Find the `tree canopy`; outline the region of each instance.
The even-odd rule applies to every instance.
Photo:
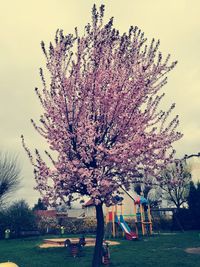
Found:
[[[189,165],[187,165],[185,161],[181,160],[178,160],[169,166],[167,166],[164,171],[163,169],[162,176],[162,181],[160,184],[161,189],[164,191],[163,198],[167,200],[174,205],[179,209],[183,204],[187,202],[188,195],[190,190],[190,186],[191,178],[192,178],[190,169]]]
[[[137,27],[130,27],[128,33],[121,34],[113,26],[113,17],[107,24],[103,25],[104,5],[97,11],[95,4],[92,11],[92,22],[85,26],[84,36],[79,36],[77,28],[74,34],[64,35],[62,30],[57,30],[54,43],[50,43],[48,52],[42,41],[42,49],[47,61],[46,66],[51,78],[50,85],[46,82],[42,68],[40,72],[43,85],[42,90],[36,89],[36,93],[42,105],[44,112],[40,119],[40,125],[31,120],[34,127],[48,142],[50,149],[58,152],[54,158],[46,151],[47,156],[51,159],[52,167],[45,162],[37,149],[34,157],[25,144],[22,136],[23,144],[33,164],[37,187],[44,199],[51,205],[55,205],[61,201],[67,202],[73,200],[75,194],[91,196],[96,205],[104,201],[109,206],[121,185],[128,189],[131,182],[137,177],[141,170],[146,173],[154,174],[172,160],[174,153],[172,144],[182,136],[176,129],[178,124],[178,115],[170,121],[167,120],[173,108],[174,104],[166,111],[159,110],[158,106],[165,93],[160,92],[162,87],[166,84],[167,80],[166,74],[175,67],[177,61],[169,63],[170,55],[164,58],[158,50],[160,42],[154,40],[148,45],[143,32]]]

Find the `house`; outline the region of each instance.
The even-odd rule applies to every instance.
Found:
[[[68,209],[67,212],[68,214],[68,218],[75,218],[80,219],[85,217],[85,210],[84,212],[83,208],[71,208],[73,209]]]
[[[35,210],[34,213],[37,217],[43,217],[56,218],[57,211],[55,210]]]

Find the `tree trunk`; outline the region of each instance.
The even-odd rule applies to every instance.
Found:
[[[92,264],[92,267],[99,267],[101,264],[102,253],[102,249],[104,234],[104,221],[103,208],[101,203],[100,205],[96,206],[95,205],[96,210],[97,226],[96,235],[96,239],[93,258]]]

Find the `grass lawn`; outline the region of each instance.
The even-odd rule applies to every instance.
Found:
[[[116,267],[174,267],[200,267],[200,254],[187,254],[184,250],[189,247],[200,247],[200,240],[198,232],[186,232],[184,233],[180,233],[165,235],[158,235],[138,241],[132,241],[120,240],[121,244],[117,246],[110,247],[112,264],[109,266]],[[40,238],[30,238],[11,240],[0,240],[0,262],[8,261],[12,261],[16,263],[21,267],[78,267],[90,267],[92,258],[93,248],[84,248],[84,256],[73,259],[65,248],[50,248],[46,249],[37,247],[41,244],[44,237]]]

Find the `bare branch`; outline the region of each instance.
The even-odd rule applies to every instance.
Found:
[[[12,156],[7,153],[3,154],[4,153],[0,153],[0,206],[19,188],[20,182],[20,168],[18,164],[18,161],[17,156]]]

